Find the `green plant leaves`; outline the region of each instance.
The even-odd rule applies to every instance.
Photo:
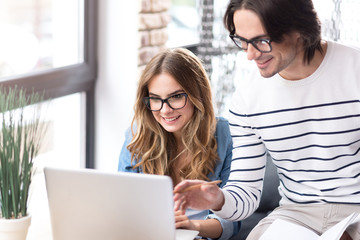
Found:
[[[41,108],[38,103],[44,100],[44,95],[36,92],[27,93],[24,89],[15,87],[6,89],[0,86],[0,120],[1,124],[0,129],[0,199],[1,213],[3,218],[17,218],[27,215],[27,203],[29,191],[33,170],[33,160],[39,151],[42,138],[45,132],[46,126],[41,120]]]

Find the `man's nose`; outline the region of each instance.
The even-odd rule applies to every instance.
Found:
[[[247,56],[248,60],[253,60],[259,58],[262,53],[258,50],[251,44],[248,44],[248,48],[246,52],[247,52]]]

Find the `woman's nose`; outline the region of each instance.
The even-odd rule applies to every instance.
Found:
[[[173,110],[166,101],[165,103],[164,101],[161,111],[162,112],[164,113],[173,111]]]

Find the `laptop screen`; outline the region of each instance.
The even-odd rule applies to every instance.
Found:
[[[50,168],[44,168],[53,236],[53,240],[77,240],[81,239],[92,240],[106,239],[142,240],[175,239],[175,224],[173,206],[172,182],[170,177],[165,176],[131,173],[107,173],[89,169],[73,170]]]

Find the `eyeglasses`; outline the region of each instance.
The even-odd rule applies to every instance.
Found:
[[[258,38],[252,39],[249,40],[242,37],[230,34],[229,37],[232,39],[236,46],[237,46],[242,50],[247,50],[248,48],[248,44],[252,44],[257,50],[263,53],[267,53],[272,51],[271,40],[267,39],[262,39]]]
[[[174,110],[178,110],[183,108],[186,104],[188,95],[185,93],[180,93],[171,96],[165,99],[163,99],[155,97],[144,97],[143,100],[147,108],[152,111],[160,111],[162,108],[164,103],[167,103],[170,108]]]

